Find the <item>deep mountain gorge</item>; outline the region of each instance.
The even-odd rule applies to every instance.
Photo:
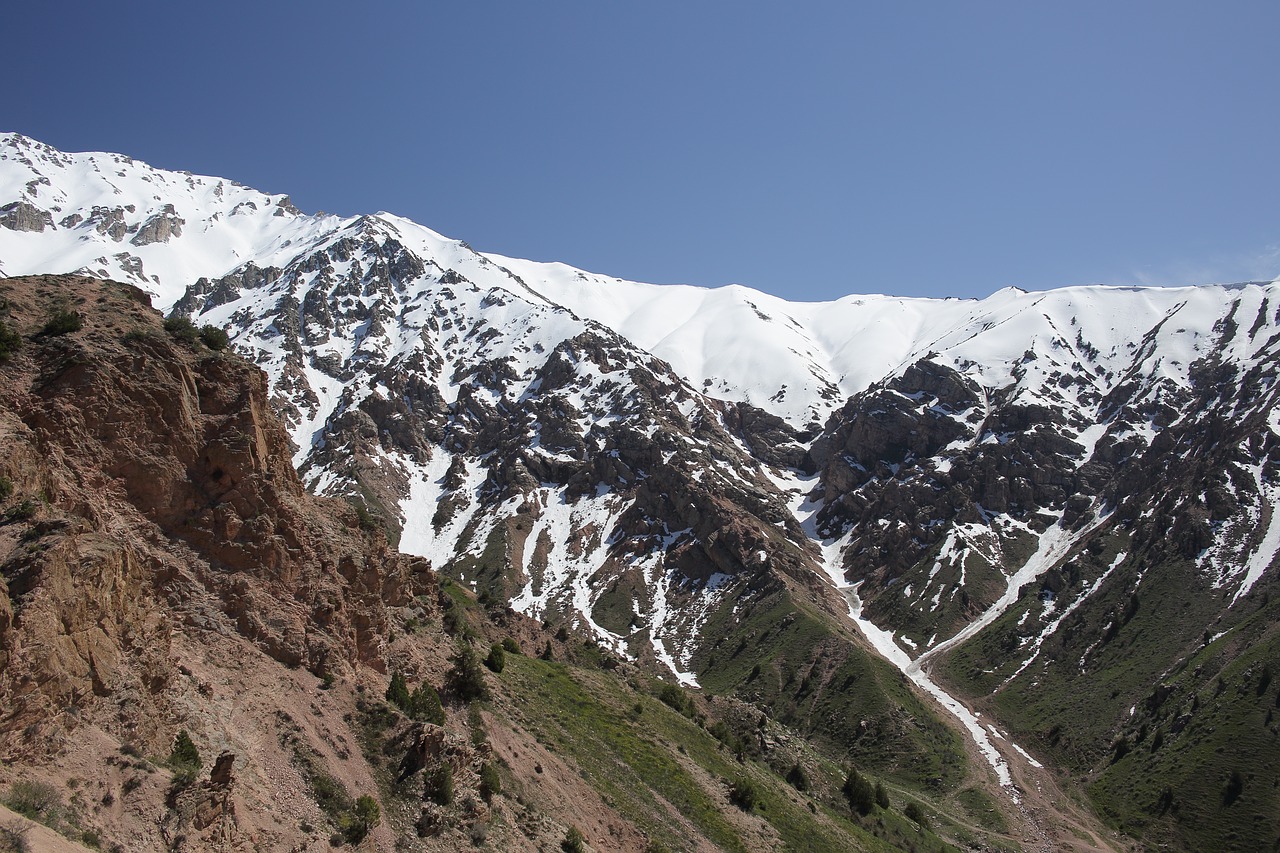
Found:
[[[205,750],[235,752],[249,791],[269,791],[272,762],[224,732],[234,719],[267,729],[302,798],[319,770],[379,796],[388,813],[363,843],[457,844],[463,827],[492,826],[494,845],[543,845],[572,820],[564,803],[587,796],[603,816],[585,840],[596,849],[803,849],[937,849],[1280,849],[1280,775],[1271,760],[1280,738],[1276,585],[1279,285],[1001,291],[982,301],[860,296],[805,306],[743,288],[653,286],[483,253],[398,217],[305,215],[288,201],[225,180],[159,170],[116,154],[67,154],[14,134],[0,137],[0,263],[8,323],[22,341],[5,364],[6,608],[0,611],[6,762],[47,769],[58,754],[88,766],[122,745],[161,756],[181,723]],[[461,781],[500,765],[522,800],[486,799],[484,820],[399,804],[376,759],[353,763],[375,729],[389,743],[490,732],[450,764]],[[442,735],[377,708],[392,670],[445,686],[453,657],[504,639],[564,663],[519,656],[507,675],[493,674],[487,711],[453,696]],[[164,844],[306,845],[300,814],[244,800],[221,837],[192,831],[197,787],[156,807]],[[911,823],[896,806],[852,815],[838,789],[850,765],[890,788],[887,799],[931,816]],[[299,703],[284,724],[264,697],[239,710],[199,691],[257,691],[278,677]],[[755,777],[764,809],[733,806],[721,779]],[[643,762],[670,762],[691,780],[684,793],[659,789]],[[537,721],[516,714],[535,683],[557,699]],[[63,335],[41,331],[55,309],[80,314],[86,327]],[[633,768],[639,778],[610,788],[602,754]],[[230,351],[212,351],[196,331],[225,329]],[[130,826],[117,799],[100,826]],[[535,784],[554,760],[559,788]],[[693,690],[663,693],[657,673]],[[412,777],[430,762],[397,757]],[[162,330],[147,301],[172,318]]]

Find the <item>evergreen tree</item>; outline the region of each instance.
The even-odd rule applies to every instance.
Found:
[[[786,781],[799,791],[807,791],[810,786],[808,778],[802,766],[798,762],[791,767],[786,776]]]
[[[842,787],[842,792],[845,796],[852,810],[864,816],[870,814],[874,807],[875,801],[875,792],[871,783],[859,774],[856,769],[851,768]]]
[[[453,774],[451,766],[447,761],[443,761],[425,775],[424,792],[425,798],[441,806],[447,806],[452,804],[454,797]]]
[[[458,697],[467,702],[477,699],[487,698],[488,693],[482,668],[470,646],[464,643],[452,659],[453,665],[448,675],[449,687]]]
[[[201,767],[201,760],[197,749],[187,731],[184,729],[179,731],[174,741],[169,760],[169,764],[174,768],[185,773],[189,780],[193,773]]]
[[[479,792],[481,796],[487,803],[492,801],[493,796],[500,794],[502,790],[501,779],[495,767],[490,763],[484,763],[479,773]]]
[[[386,700],[401,710],[405,710],[409,704],[410,696],[403,673],[397,670],[393,672],[390,683],[385,696]]]
[[[405,709],[406,714],[412,719],[442,726],[445,722],[445,716],[438,693],[429,683],[423,682],[409,695]]]

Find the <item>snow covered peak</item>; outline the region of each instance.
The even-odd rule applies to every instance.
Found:
[[[297,253],[296,245],[309,243],[347,222],[336,217],[304,216],[285,195],[264,193],[226,179],[158,169],[124,155],[96,152],[68,154],[15,133],[0,135],[0,203],[11,216],[0,233],[0,273],[10,276],[38,272],[76,272],[128,281],[151,293],[158,307],[169,307],[200,277],[218,277],[252,260],[262,267]]]
[[[928,299],[859,294],[824,303],[796,303],[739,285],[715,288],[630,282],[569,267],[482,253],[408,219],[386,212],[354,218],[301,214],[284,195],[261,192],[227,179],[162,170],[117,153],[65,153],[18,134],[0,134],[0,273],[77,272],[129,281],[152,293],[157,307],[166,310],[202,279],[217,280],[248,267],[286,269],[341,238],[392,240],[425,266],[464,280],[482,291],[502,289],[534,304],[562,307],[581,318],[596,321],[669,363],[692,387],[714,398],[751,403],[800,427],[820,426],[850,396],[895,376],[924,357],[940,360],[987,387],[1001,388],[1064,370],[1084,373],[1100,393],[1133,368],[1134,349],[1152,332],[1174,347],[1146,366],[1185,381],[1185,369],[1214,337],[1214,326],[1244,303],[1256,314],[1278,284],[1184,288],[1079,287],[1038,293],[1007,287],[982,300]]]

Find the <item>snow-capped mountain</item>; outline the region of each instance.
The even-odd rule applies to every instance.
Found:
[[[353,496],[386,520],[402,546],[496,600],[533,615],[566,619],[621,653],[661,661],[688,683],[724,670],[726,625],[746,624],[751,607],[783,588],[839,621],[852,615],[884,655],[940,698],[942,679],[969,696],[999,695],[1024,735],[1063,712],[1044,710],[1031,722],[1009,709],[1037,707],[1036,691],[1116,662],[1115,644],[1163,609],[1131,603],[1169,595],[1173,577],[1194,601],[1177,631],[1133,640],[1146,668],[1092,708],[1112,735],[1138,719],[1138,699],[1200,652],[1206,638],[1243,630],[1277,581],[1272,564],[1280,547],[1277,395],[1280,283],[1174,288],[1081,287],[1035,293],[1006,288],[981,301],[854,296],[822,304],[793,303],[740,286],[713,289],[634,283],[551,264],[487,255],[390,213],[348,218],[299,212],[288,200],[225,180],[159,170],[116,154],[67,154],[11,133],[0,138],[0,273],[77,272],[136,284],[162,308],[227,329],[235,348],[262,366],[296,445],[295,464],[312,491]],[[970,731],[997,764],[1021,759],[993,742],[969,714]],[[1079,749],[1085,763],[1099,760],[1096,745]],[[732,687],[751,697],[755,675]]]

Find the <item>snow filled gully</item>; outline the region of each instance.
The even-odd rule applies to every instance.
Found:
[[[840,568],[842,555],[853,532],[837,540],[823,540],[817,535],[815,521],[819,504],[805,499],[806,481],[799,478],[796,482],[778,484],[793,495],[792,512],[813,540],[821,545],[823,571],[848,604],[850,617],[875,650],[958,720],[978,750],[993,770],[1001,787],[1015,804],[1021,804],[1021,792],[1014,782],[1010,767],[1011,755],[1033,768],[1042,766],[1004,734],[981,720],[980,716],[944,690],[932,680],[927,670],[930,659],[940,651],[963,641],[996,619],[1016,599],[1018,587],[1046,571],[1066,554],[1081,535],[1097,525],[1090,525],[1083,532],[1070,533],[1056,524],[1045,533],[1038,549],[1019,570],[1008,577],[1006,593],[973,623],[948,640],[913,658],[895,640],[893,634],[880,628],[863,615],[863,603],[858,594],[858,585],[848,585]],[[996,745],[999,740],[1008,755]]]

